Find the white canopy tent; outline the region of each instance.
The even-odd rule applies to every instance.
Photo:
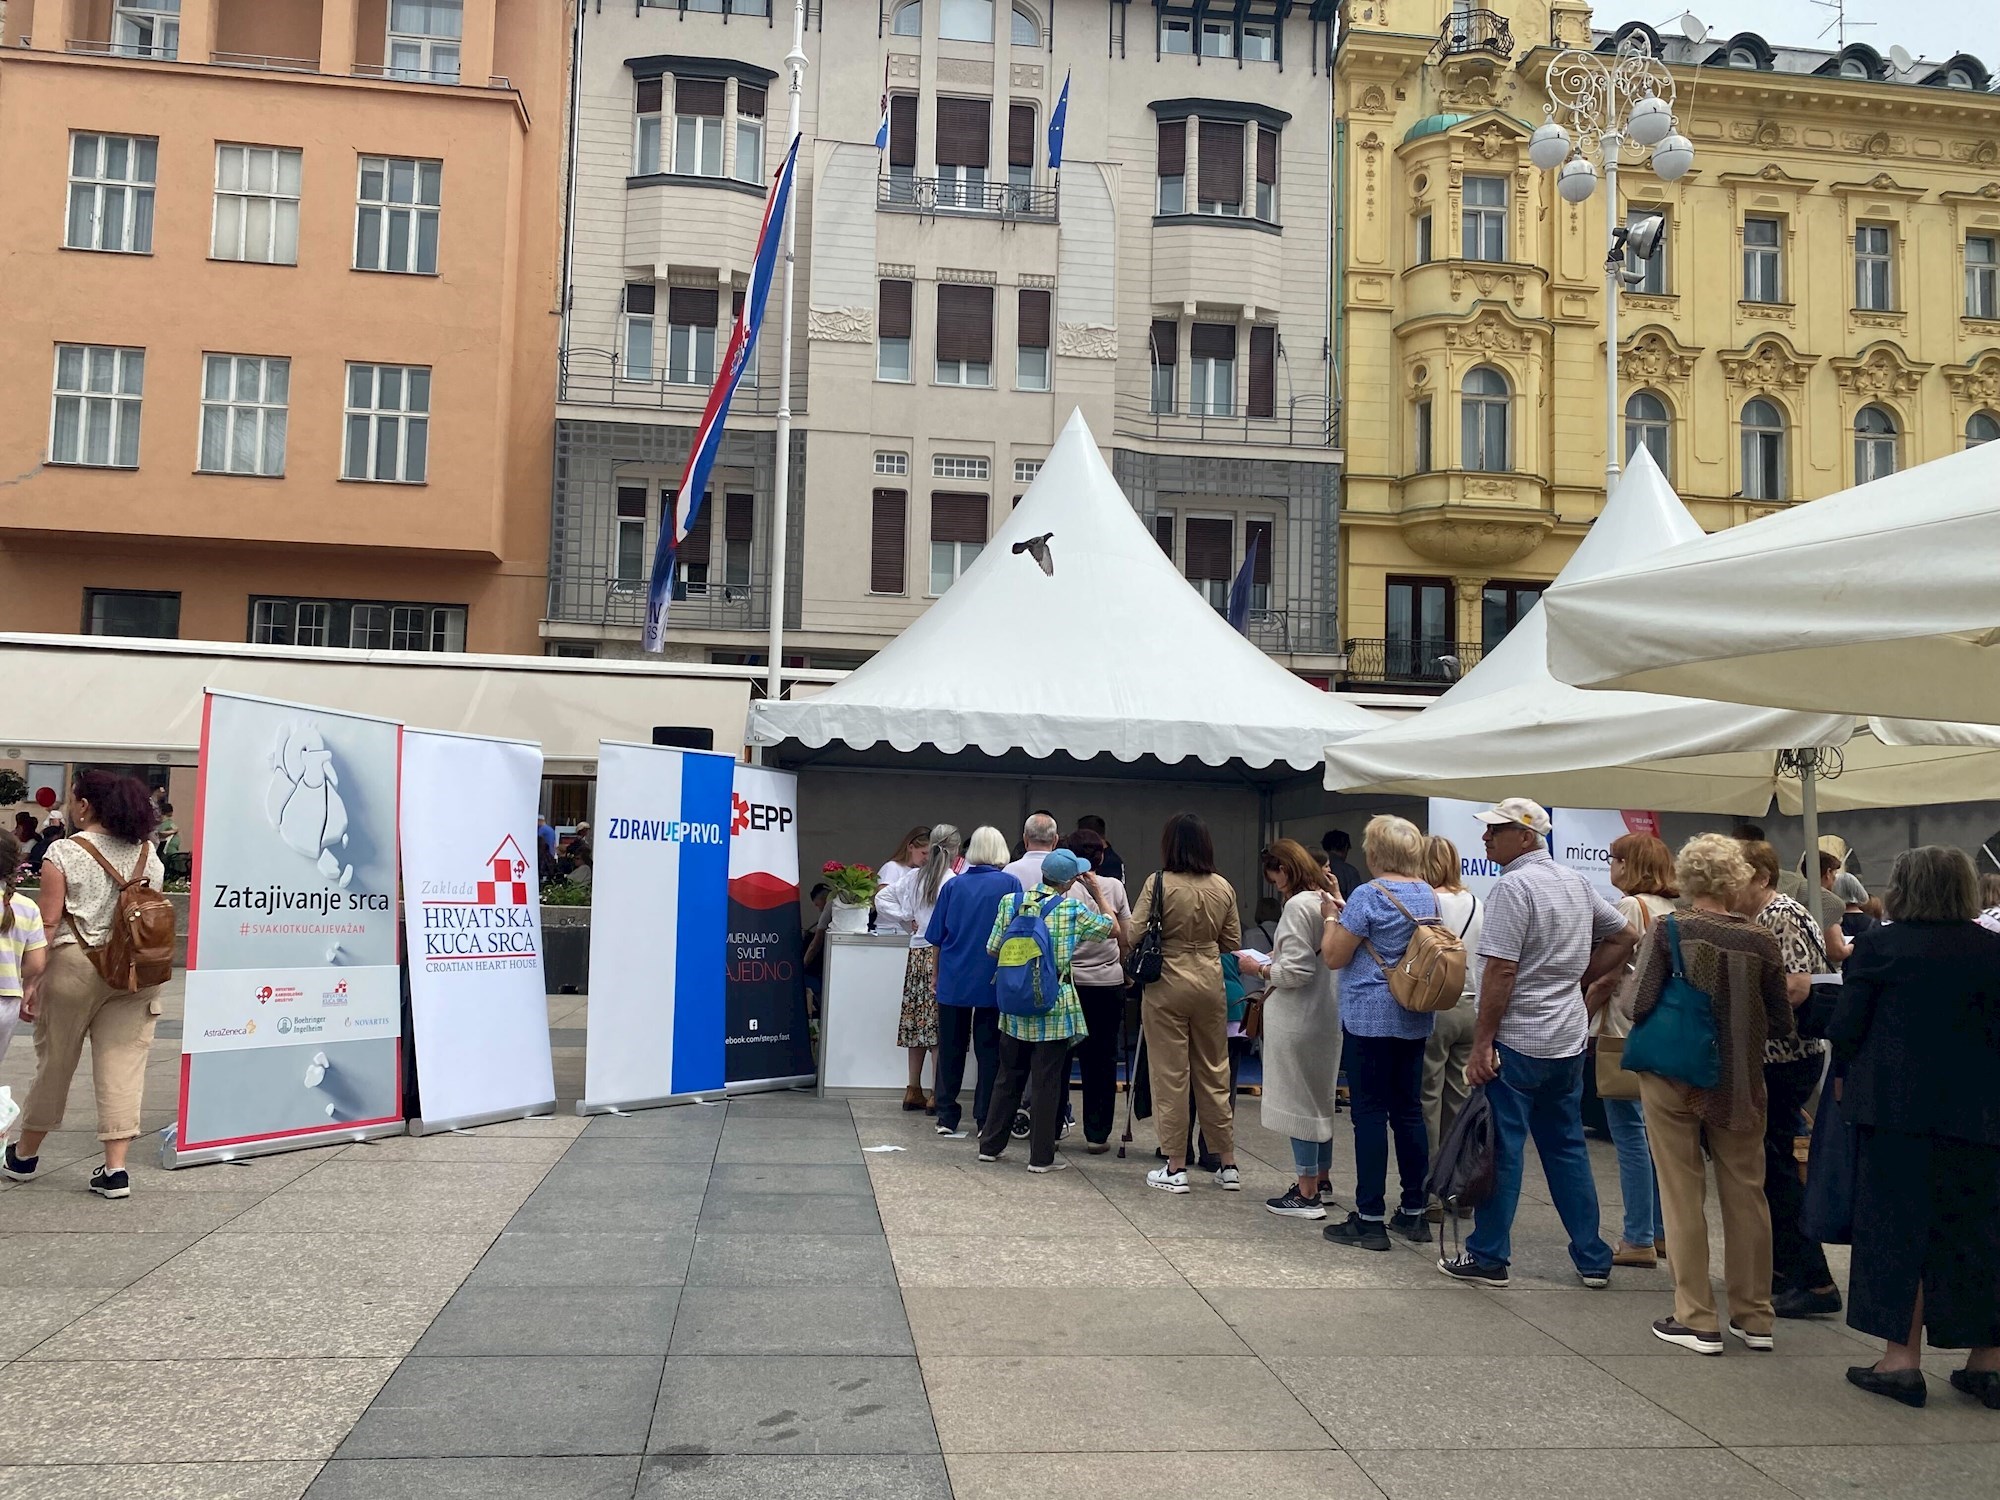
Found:
[[[1556,678],[1590,687],[1701,694],[1706,697],[1787,707],[2000,723],[2000,443],[1983,445],[1588,577],[1564,578],[1547,595],[1550,663]]]
[[[969,749],[993,756],[1141,759],[1304,771],[1319,766],[1326,746],[1389,721],[1301,681],[1237,633],[1177,572],[1116,484],[1080,411],[1072,416],[1031,487],[973,564],[927,612],[871,660],[810,701],[753,702],[748,731],[752,743],[916,750],[927,745],[949,755]],[[1047,534],[1052,576],[1014,546]]]

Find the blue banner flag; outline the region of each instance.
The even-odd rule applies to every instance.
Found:
[[[650,582],[643,645],[647,652],[659,652],[663,645],[667,609],[673,590],[678,546],[699,516],[709,476],[720,446],[731,399],[754,352],[778,256],[799,143],[796,135],[772,183],[747,292],[733,328],[723,361],[696,433],[679,488],[673,524],[661,526]]]
[[[1228,597],[1227,618],[1231,627],[1241,633],[1246,634],[1256,567],[1262,538],[1262,532],[1252,532],[1244,562],[1232,584]]]
[[[1058,171],[1062,163],[1063,147],[1070,83],[1070,74],[1066,72],[1065,80],[1050,119],[1048,127],[1048,165],[1051,172]]]

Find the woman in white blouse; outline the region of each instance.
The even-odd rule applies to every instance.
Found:
[[[910,939],[897,1041],[909,1053],[909,1079],[902,1105],[906,1111],[927,1110],[933,1106],[921,1086],[925,1059],[938,1046],[938,1017],[936,999],[937,952],[923,937],[943,886],[957,873],[962,843],[960,832],[950,824],[939,824],[928,831],[929,842],[922,862],[879,890],[875,902],[878,932],[908,933]]]
[[[1329,1180],[1341,1041],[1337,977],[1321,959],[1322,894],[1338,899],[1337,887],[1305,847],[1290,839],[1279,839],[1262,852],[1262,873],[1284,901],[1267,968],[1250,959],[1238,959],[1244,974],[1260,973],[1266,982],[1263,1004],[1261,1120],[1265,1128],[1290,1138],[1298,1181],[1265,1206],[1276,1215],[1313,1219],[1325,1218],[1320,1195]]]

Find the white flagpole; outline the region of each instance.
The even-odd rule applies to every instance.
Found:
[[[790,491],[790,455],[795,247],[802,163],[794,162],[792,188],[787,200],[783,250],[784,266],[779,406],[776,427],[776,453],[768,647],[767,697],[780,700],[784,623]],[[786,62],[789,70],[787,148],[799,137],[803,75],[807,60],[803,47],[806,18],[806,0],[794,0],[794,38]]]

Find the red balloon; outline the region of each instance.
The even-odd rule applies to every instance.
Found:
[[[57,791],[52,787],[44,785],[36,790],[34,797],[36,804],[45,809],[54,807],[57,801]]]

